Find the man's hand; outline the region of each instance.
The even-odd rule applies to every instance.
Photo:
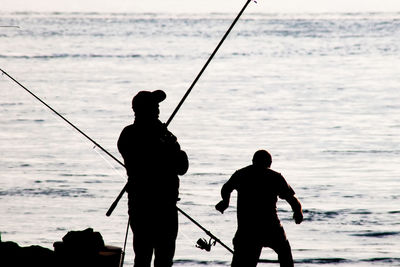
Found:
[[[287,196],[286,200],[291,206],[294,213],[293,216],[294,221],[295,219],[296,224],[300,224],[303,220],[302,206],[301,205],[300,201],[293,195],[288,197]]]
[[[224,211],[228,208],[229,204],[229,202],[222,200],[217,204],[216,204],[215,208],[223,214]]]
[[[301,212],[295,212],[293,215],[293,217],[295,221],[296,224],[300,224],[303,220],[303,213]]]

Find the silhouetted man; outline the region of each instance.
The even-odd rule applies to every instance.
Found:
[[[176,138],[158,118],[159,114],[159,103],[166,99],[166,95],[162,90],[152,91],[141,91],[132,99],[132,107],[135,114],[134,123],[124,128],[118,140],[118,148],[124,160],[128,176],[128,202],[130,223],[134,236],[133,244],[135,253],[134,267],[150,267],[153,251],[155,256],[154,267],[168,267],[172,266],[178,227],[178,217],[176,204],[178,199],[179,180],[178,175],[184,175],[188,168],[188,159],[186,153],[181,150]]]
[[[271,247],[278,255],[280,266],[286,267],[293,266],[293,260],[289,243],[287,239],[283,228],[278,217],[276,208],[277,198],[285,199],[291,206],[294,213],[293,217],[298,225],[303,221],[302,206],[295,196],[295,192],[285,180],[281,174],[270,169],[272,161],[271,155],[266,150],[258,150],[253,157],[253,164],[239,170],[235,172],[229,180],[223,186],[221,190],[221,195],[223,200],[216,205],[216,209],[222,213],[229,205],[230,195],[233,190],[237,190],[238,194],[237,203],[237,220],[238,226],[237,231],[233,240],[234,248],[234,252],[231,267],[252,267],[257,265],[261,253],[262,247]]]

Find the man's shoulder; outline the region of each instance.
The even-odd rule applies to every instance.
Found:
[[[131,133],[130,132],[134,131],[135,127],[134,124],[130,124],[130,125],[125,126],[121,132],[121,136],[123,134]]]
[[[276,176],[283,177],[282,174],[276,171],[269,168],[268,167],[267,172],[271,175]]]
[[[255,167],[254,165],[250,165],[236,171],[234,175],[234,176],[239,177],[263,177],[268,179],[269,180],[273,180],[277,182],[284,179],[284,178],[281,173],[278,172],[269,168],[263,168]]]
[[[281,173],[278,172],[269,168],[264,167],[260,169],[259,167],[255,167],[254,165],[249,165],[247,166],[242,168],[236,171],[238,173],[242,173],[258,171],[262,170],[264,172],[270,175],[273,175],[282,176]]]
[[[123,143],[130,139],[131,139],[132,135],[134,135],[134,125],[132,124],[130,125],[126,125],[128,126],[124,127],[120,134],[118,141],[118,143]]]
[[[135,124],[130,124],[126,126],[125,126],[123,130],[127,130],[134,129],[135,128]]]
[[[252,165],[249,165],[240,169],[236,170],[235,174],[244,174],[252,171],[253,168]]]

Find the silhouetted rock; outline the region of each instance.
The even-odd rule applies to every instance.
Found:
[[[93,266],[100,267],[117,267],[119,263],[122,251],[121,248],[109,246],[105,246],[102,236],[99,232],[95,232],[90,227],[82,231],[71,231],[66,234],[61,241],[55,242],[53,245],[55,250],[57,263],[57,267],[68,267],[72,266],[77,267],[89,267]]]
[[[55,258],[55,254],[52,250],[39,246],[20,247],[17,243],[9,241],[5,242],[0,242],[0,266],[9,267],[22,267],[31,266],[50,267],[54,267],[56,263]]]
[[[105,246],[102,236],[99,232],[94,232],[91,228],[81,231],[70,231],[63,237],[63,241],[58,241],[53,244],[54,251],[40,246],[34,245],[26,247],[20,247],[17,243],[9,241],[5,242],[0,242],[0,266],[3,267],[118,267],[122,253],[122,248],[110,246]]]

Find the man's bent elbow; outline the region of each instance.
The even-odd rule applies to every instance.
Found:
[[[189,163],[187,155],[185,151],[181,150],[180,150],[178,155],[178,159],[177,174],[179,175],[183,175],[187,172],[189,167]]]

